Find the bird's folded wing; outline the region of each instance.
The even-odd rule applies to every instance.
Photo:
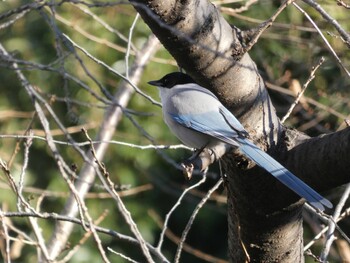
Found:
[[[238,136],[238,133],[230,127],[220,112],[209,111],[209,112],[198,114],[184,115],[170,114],[173,120],[183,126],[196,131],[204,134],[209,135],[233,146],[238,146],[237,142],[233,139]]]

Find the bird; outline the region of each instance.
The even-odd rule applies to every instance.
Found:
[[[243,154],[269,173],[298,195],[303,198],[315,208],[323,212],[325,207],[332,208],[332,203],[314,190],[268,154],[262,150],[250,140],[247,132],[243,126],[238,120],[219,100],[212,92],[196,83],[189,75],[182,72],[172,72],[157,80],[149,81],[148,84],[158,87],[162,106],[163,118],[165,122],[174,135],[183,143],[188,146],[195,149],[213,149],[220,144],[225,144],[239,149]]]

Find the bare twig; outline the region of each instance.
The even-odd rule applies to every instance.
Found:
[[[138,262],[125,255],[121,253],[116,251],[109,247],[107,247],[107,250],[113,253],[114,254],[115,254],[130,262],[134,263],[138,263]]]
[[[14,68],[19,80],[20,80],[22,85],[25,89],[27,93],[33,100],[34,107],[38,115],[40,121],[45,131],[48,145],[50,149],[53,154],[58,168],[61,174],[72,192],[75,200],[78,207],[83,226],[85,226],[84,215],[90,223],[92,233],[102,258],[104,262],[109,262],[109,261],[101,244],[100,238],[98,236],[91,223],[92,219],[89,214],[86,206],[84,202],[76,188],[67,173],[68,172],[72,172],[68,165],[66,165],[56,146],[50,133],[49,122],[45,115],[41,106],[38,101],[40,101],[44,104],[46,109],[50,112],[52,117],[56,120],[57,124],[61,124],[62,129],[65,129],[50,106],[35,90],[23,74],[18,68],[17,64],[13,63]],[[0,52],[7,56],[10,56],[1,44],[0,45]],[[51,254],[49,257],[50,252],[48,252],[48,259],[52,258]]]
[[[125,107],[129,101],[134,91],[126,81],[118,88],[118,92],[114,95],[116,103],[109,108],[105,116],[100,129],[96,138],[97,141],[107,141],[111,139],[123,113],[122,107]],[[139,80],[144,66],[148,60],[156,50],[158,46],[158,41],[153,35],[144,46],[136,58],[130,74],[129,72],[130,79],[129,81],[136,84]],[[49,249],[54,259],[58,255],[68,238],[72,230],[73,226],[64,222],[58,222],[50,243]],[[88,160],[82,168],[79,175],[80,180],[76,186],[81,196],[85,196],[90,186],[87,182],[92,182],[95,177],[95,169]],[[74,196],[72,196],[67,200],[64,212],[65,214],[70,215],[75,214],[77,211],[74,202]],[[108,144],[102,143],[95,146],[96,152],[98,159],[102,159],[107,149]],[[93,158],[90,155],[90,160]]]
[[[345,42],[350,49],[350,34],[345,30],[342,27],[338,22],[337,20],[330,16],[328,12],[323,9],[320,4],[313,0],[303,0],[303,1],[312,7],[321,14],[324,19],[329,23],[334,26],[334,27],[345,41]],[[337,0],[337,3],[345,7],[347,7],[341,4],[345,2],[340,1],[342,0]]]
[[[196,207],[191,216],[182,234],[180,242],[177,249],[175,257],[174,262],[177,263],[179,262],[183,246],[184,243],[190,230],[193,223],[199,211],[207,201],[210,197],[213,192],[223,183],[223,179],[221,177],[214,186],[208,191],[206,195],[200,202]]]
[[[304,96],[306,102],[311,104],[322,110],[326,111],[328,113],[333,115],[342,120],[346,119],[347,117],[347,115],[345,115],[333,109],[333,108],[323,104],[317,101],[312,98]],[[266,84],[267,88],[280,92],[280,93],[289,95],[294,97],[295,95],[293,91],[289,90],[279,86],[273,84],[269,82],[266,82]]]
[[[295,107],[299,102],[304,93],[307,88],[309,84],[315,77],[315,73],[320,66],[322,65],[325,60],[322,56],[321,58],[317,64],[313,67],[310,73],[310,75],[308,79],[304,84],[301,90],[298,94],[293,104],[292,104],[287,112],[283,118],[282,117],[281,123],[283,124],[290,115]]]
[[[66,25],[70,27],[88,39],[89,39],[99,44],[102,44],[107,46],[107,47],[119,52],[125,53],[126,51],[127,50],[123,47],[109,41],[107,41],[104,39],[91,34],[83,29],[78,25],[75,22],[71,21],[68,20],[58,14],[55,15],[55,16],[57,20]],[[134,51],[133,54],[135,54]]]
[[[34,3],[24,4],[22,5],[17,8],[10,9],[9,11],[1,13],[0,16],[0,20],[2,20],[10,17],[13,15],[22,13],[28,11],[39,9],[43,7],[43,6],[50,5],[46,2],[32,2]]]
[[[46,262],[50,259],[46,244],[45,245],[45,240],[42,233],[42,230],[39,225],[37,221],[37,218],[30,217],[29,220],[31,225],[38,244],[38,247],[41,249],[38,249],[38,256],[39,262]]]
[[[328,230],[326,236],[327,239],[320,257],[322,261],[326,261],[327,258],[332,244],[335,239],[335,235],[336,223],[341,214],[341,212],[346,202],[349,198],[350,194],[350,184],[348,184],[341,198],[336,207],[332,217],[330,221],[329,219]]]
[[[248,1],[244,3],[245,4],[238,8],[228,8],[222,7],[219,5],[225,4],[220,1],[214,2],[212,3],[218,5],[218,9],[221,11],[225,10],[230,9],[230,12],[237,13],[241,13],[248,10],[252,5],[258,2],[258,0],[248,0]]]
[[[129,31],[129,35],[127,45],[127,50],[125,56],[125,73],[126,79],[129,79],[129,58],[130,52],[132,45],[132,37],[134,29],[138,20],[140,16],[139,13],[137,13],[133,22],[131,26]]]
[[[161,248],[164,240],[164,236],[166,231],[168,227],[168,223],[170,218],[172,214],[175,210],[181,204],[182,200],[187,193],[191,190],[199,186],[205,182],[206,180],[206,176],[204,175],[200,181],[199,181],[195,184],[185,189],[180,196],[175,204],[171,209],[166,215],[163,228],[162,229],[157,247],[158,250],[161,251]]]
[[[106,68],[112,73],[121,78],[125,81],[131,86],[133,87],[136,92],[144,97],[154,104],[160,106],[161,106],[161,104],[153,99],[153,98],[143,92],[128,78],[124,76],[120,73],[111,67],[109,66],[104,62],[98,59],[93,56],[86,50],[82,47],[80,46],[71,39],[66,35],[64,35],[67,40],[75,47],[79,49],[86,55],[91,59],[97,63],[97,64],[101,65]]]
[[[75,5],[72,5],[76,8],[77,8],[94,19],[94,20],[100,24],[110,32],[116,35],[117,36],[126,43],[128,43],[128,38],[126,37],[120,32],[116,29],[112,27],[102,19],[91,11],[89,9],[83,8],[81,6],[73,4]],[[136,51],[136,47],[131,43],[131,48],[135,51]]]
[[[38,214],[40,213],[24,212],[3,212],[3,217],[16,217],[21,218],[34,217],[44,219],[48,219],[69,222],[74,224],[81,225],[81,220],[72,217],[59,215],[56,213],[44,213]],[[139,245],[139,241],[136,239],[126,235],[121,234],[111,229],[101,227],[94,225],[94,229],[99,232],[115,238],[124,242],[135,245]],[[163,262],[170,262],[160,253],[159,253],[157,249],[147,243],[147,246],[150,251]],[[85,225],[89,228],[91,228],[90,224],[88,223]],[[24,232],[23,234],[25,237],[26,235]]]
[[[282,4],[272,16],[266,21],[261,24],[255,31],[253,35],[253,37],[246,46],[244,50],[246,51],[244,52],[249,52],[249,51],[257,42],[262,33],[273,24],[273,23],[282,11],[289,5],[295,1],[296,0],[285,0]]]
[[[125,206],[119,195],[115,190],[114,184],[111,180],[105,166],[97,157],[97,155],[93,144],[91,139],[86,130],[83,129],[83,132],[90,143],[92,154],[99,168],[102,172],[105,177],[106,180],[109,188],[109,190],[113,195],[115,199],[117,202],[118,208],[120,212],[129,226],[131,231],[135,236],[139,242],[142,251],[146,258],[148,262],[152,263],[154,262],[145,241],[140,233],[136,224],[132,218],[130,213]]]
[[[70,193],[69,192],[59,191],[53,191],[45,190],[33,187],[31,187],[27,186],[23,188],[23,192],[32,194],[39,195],[43,198],[48,197],[58,197],[65,198],[69,197]],[[136,195],[145,191],[149,191],[149,190],[153,189],[153,185],[148,183],[143,185],[124,190],[120,189],[122,187],[119,187],[118,192],[118,194],[122,197]],[[86,194],[85,199],[110,199],[113,197],[107,192],[108,193],[102,192],[90,192]],[[10,188],[6,183],[0,182],[0,189],[10,189]]]
[[[313,258],[315,262],[322,262],[319,257],[319,256],[314,255],[311,251],[312,250],[308,250],[304,252],[304,254]]]
[[[21,204],[22,205],[30,210],[31,212],[36,213],[37,213],[30,205],[25,199],[22,194],[19,194],[18,188],[15,182],[15,180],[10,171],[5,161],[3,161],[0,157],[0,168],[2,169],[6,176],[12,189],[16,194],[18,199],[20,200]]]
[[[350,5],[345,3],[344,1],[340,0],[336,0],[338,5],[343,7],[347,9],[350,9]]]
[[[122,141],[111,140],[109,141],[93,141],[91,142],[95,145],[102,144],[113,144],[118,145],[145,150],[152,149],[150,150],[159,149],[167,149],[171,150],[186,149],[192,151],[193,149],[186,146],[182,144],[174,145],[151,145],[153,144],[145,145],[140,145],[126,142]],[[48,140],[44,137],[36,135],[12,135],[0,134],[0,138],[5,139],[3,138],[22,139],[26,139],[30,138],[39,140],[43,141],[47,141]],[[75,145],[80,147],[90,145],[89,141],[82,142],[72,143],[68,141],[56,140],[52,140],[57,144],[65,145],[67,146],[71,146]],[[83,124],[82,126],[77,126],[76,129],[80,128],[80,133],[82,128],[84,128]]]
[[[257,24],[262,24],[266,22],[266,21],[259,19],[242,15],[235,12],[234,13],[234,9],[226,7],[219,7],[219,8],[221,12],[229,15],[241,20],[252,23]],[[300,25],[295,25],[291,24],[275,22],[271,24],[271,28],[272,27],[280,29],[291,29],[308,32],[318,32],[313,28]]]
[[[192,255],[200,259],[208,262],[223,263],[228,263],[228,261],[214,256],[209,254],[204,251],[195,248],[186,243],[184,243],[183,248],[183,250]],[[157,213],[155,210],[152,209],[148,211],[148,213],[153,219],[160,229],[163,229],[164,225],[164,223],[161,218]],[[165,233],[165,236],[169,239],[175,244],[179,244],[181,238],[177,236],[168,228]]]
[[[65,263],[69,261],[78,250],[81,246],[81,245],[85,243],[91,235],[92,234],[91,231],[87,231],[89,232],[86,232],[77,244],[71,249],[69,251],[62,260],[61,260],[56,263]],[[108,213],[108,211],[103,211],[105,212],[101,214],[100,217],[95,220],[94,223],[96,226],[98,225],[104,220]]]
[[[350,78],[350,73],[343,63],[334,50],[326,38],[321,31],[317,25],[313,20],[297,3],[293,2],[293,4],[309,21],[314,27],[317,31],[328,49],[333,56],[336,60],[339,65]],[[304,0],[304,1],[313,2],[313,1],[308,0]]]
[[[7,224],[6,223],[6,219],[3,214],[2,208],[0,208],[0,218],[2,229],[1,233],[2,232],[1,236],[4,241],[5,239],[5,257],[4,259],[6,263],[10,263],[11,262],[10,253],[10,241]]]
[[[24,10],[20,12],[12,19],[2,24],[0,24],[0,30],[1,30],[12,25],[13,24],[18,20],[21,18],[31,10],[29,9],[25,9],[27,10]]]
[[[304,251],[306,251],[318,240],[329,230],[329,226],[327,226],[323,228],[309,243],[304,246]],[[336,222],[338,222],[350,216],[350,208],[348,208],[337,218]],[[313,208],[309,206],[310,208],[311,209],[314,211],[314,209],[312,209]],[[330,220],[326,221],[329,222],[329,221]]]
[[[32,144],[32,140],[31,135],[32,135],[32,131],[30,129],[29,133],[29,137],[26,139],[24,151],[24,160],[22,168],[18,185],[18,194],[21,195],[22,195],[22,193],[24,182],[25,173],[28,166],[29,158],[29,149]],[[21,207],[20,199],[18,199],[17,205],[18,211],[21,211],[22,208]]]
[[[118,45],[103,38],[97,37],[97,36],[90,33],[79,26],[74,22],[72,22],[57,14],[56,15],[57,20],[69,27],[70,27],[88,39],[97,43],[98,44],[105,45],[105,46],[114,50],[122,53],[126,53],[128,51],[125,47]],[[157,57],[153,57],[149,60],[159,63],[164,64],[169,64],[177,67],[177,63],[172,59],[165,59]],[[111,28],[111,27],[101,20],[97,22],[102,24],[107,30],[113,33],[116,33],[115,29]],[[136,49],[133,44],[131,44],[132,49],[129,54],[136,56],[139,52],[140,51]],[[123,35],[123,37],[119,36],[126,42],[128,41]],[[95,20],[95,15],[91,14]],[[86,10],[88,9],[83,9]]]

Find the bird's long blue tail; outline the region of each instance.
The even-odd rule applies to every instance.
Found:
[[[297,177],[289,171],[274,159],[250,141],[244,138],[236,138],[240,145],[239,149],[249,158],[255,162],[258,165],[267,171],[271,174],[277,179],[297,194],[302,197],[314,207],[322,211],[324,210],[324,206],[331,208],[333,207],[330,201],[326,199],[319,194]]]

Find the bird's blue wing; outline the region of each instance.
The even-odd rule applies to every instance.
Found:
[[[243,126],[239,121],[229,110],[222,106],[220,108],[219,106],[219,111],[222,116],[228,125],[234,130],[241,135],[245,135],[244,136],[248,135]]]
[[[216,111],[209,111],[204,113],[198,114],[190,114],[184,115],[170,114],[173,120],[185,127],[211,136],[229,144],[235,146],[239,146],[234,139],[239,134],[234,130],[232,128],[225,119],[220,112]]]

